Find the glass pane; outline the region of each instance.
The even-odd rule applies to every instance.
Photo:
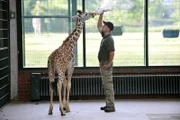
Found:
[[[149,2],[149,6],[148,10],[149,14],[149,65],[154,66],[161,66],[176,65],[180,65],[180,39],[179,35],[180,23],[180,1],[178,0],[150,0]]]
[[[82,10],[83,6],[82,4],[82,0],[76,0],[77,2],[77,10]]]
[[[89,0],[84,2],[86,2],[86,11],[90,11],[91,12],[96,10],[98,6],[101,7],[102,5],[105,6],[111,6],[113,9],[113,11],[106,12],[104,15],[104,20],[106,21],[110,21],[114,23],[115,28],[120,28],[118,27],[123,26],[124,31],[122,35],[120,34],[120,30],[115,32],[119,32],[119,34],[113,34],[114,41],[115,45],[115,50],[114,66],[144,66],[144,12],[144,0],[120,0],[122,1],[113,0],[101,1]],[[87,66],[97,66],[99,65],[98,61],[97,56],[99,49],[100,43],[102,38],[97,28],[97,24],[99,16],[94,17],[96,18],[87,21],[86,24],[86,58]]]
[[[83,67],[83,37],[82,32],[78,40],[77,44],[74,49],[75,51],[77,48],[77,52],[74,53],[76,53],[75,56],[75,67]]]
[[[75,56],[74,54],[75,58],[75,67],[83,67],[83,53],[84,55],[83,48],[83,32],[82,32],[77,42],[77,44],[74,49],[75,53],[74,51]],[[77,10],[82,10],[82,0],[77,0]],[[74,28],[75,30],[75,23],[76,25],[75,20],[72,24],[74,25],[72,25],[73,27],[71,33],[73,30]]]
[[[24,0],[24,14],[25,16],[38,15],[68,15],[68,0]]]
[[[25,42],[24,53],[24,67],[47,67],[47,61],[48,57],[52,51],[59,47],[66,38],[68,35],[69,30],[67,26],[69,26],[69,24],[68,19],[58,18],[24,18],[24,23],[25,37],[24,44]]]

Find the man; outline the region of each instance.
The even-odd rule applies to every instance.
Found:
[[[114,100],[113,79],[112,81],[113,64],[114,52],[115,50],[114,45],[114,41],[112,37],[111,33],[114,28],[114,27],[113,23],[109,22],[107,22],[103,21],[103,18],[104,10],[102,14],[100,14],[97,27],[101,34],[103,38],[101,42],[100,48],[99,51],[98,56],[100,67],[100,71],[102,79],[102,83],[105,95],[106,106],[105,104],[105,106],[100,108],[100,109],[105,111],[106,112],[113,112],[115,111]]]

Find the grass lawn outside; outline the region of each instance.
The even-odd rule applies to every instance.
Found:
[[[52,33],[46,34],[41,33],[43,34],[35,36],[34,34],[25,34],[25,54],[24,58],[25,66],[23,67],[46,67],[47,65],[47,61],[48,57],[52,51],[59,47],[69,34],[56,33]],[[114,37],[115,47],[116,53],[115,51],[114,66],[144,66],[144,33],[138,32],[136,33],[125,33],[121,36],[112,36]],[[176,38],[163,38],[162,33],[160,32],[153,32],[149,33],[149,64],[152,66],[161,66],[176,65],[180,65],[180,37]],[[94,67],[99,65],[97,58],[97,56],[101,39],[102,39],[99,33],[86,33],[86,59],[87,67]],[[78,57],[77,55],[78,61],[78,67],[82,67],[83,65],[83,48],[82,35],[81,35],[78,41],[77,49]]]

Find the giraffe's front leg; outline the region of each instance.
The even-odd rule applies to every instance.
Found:
[[[61,116],[65,116],[65,113],[63,108],[62,99],[62,94],[61,96],[62,88],[62,82],[60,81],[58,81],[57,88],[58,86],[59,99],[59,106],[60,104],[59,109],[61,113]]]

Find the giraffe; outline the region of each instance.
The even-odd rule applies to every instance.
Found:
[[[63,42],[61,46],[51,53],[48,59],[48,74],[49,80],[50,86],[49,84],[50,90],[50,103],[49,110],[48,114],[51,115],[53,110],[53,94],[54,86],[57,85],[59,96],[59,109],[61,113],[61,116],[65,116],[65,111],[68,112],[70,112],[69,102],[69,98],[71,86],[71,79],[74,69],[74,55],[73,51],[74,47],[75,46],[82,31],[85,21],[89,19],[94,17],[96,15],[93,13],[88,13],[77,10],[78,14],[75,16],[72,17],[76,20],[76,26],[74,30]],[[54,79],[55,77],[55,73],[57,73],[58,77],[58,79],[57,84],[55,83]],[[63,99],[62,101],[62,96],[61,94],[62,90],[62,86],[64,88],[63,91]]]
[[[34,30],[35,36],[39,35],[41,32],[41,19],[39,18],[33,18],[32,21],[32,25]],[[36,5],[37,11],[36,12],[36,16],[39,16],[40,14],[40,1],[38,0],[36,1]]]
[[[41,19],[39,18],[33,18],[32,21],[33,28],[34,30],[35,36],[39,35],[41,32]],[[37,17],[39,14],[39,12],[37,12],[36,15]]]

